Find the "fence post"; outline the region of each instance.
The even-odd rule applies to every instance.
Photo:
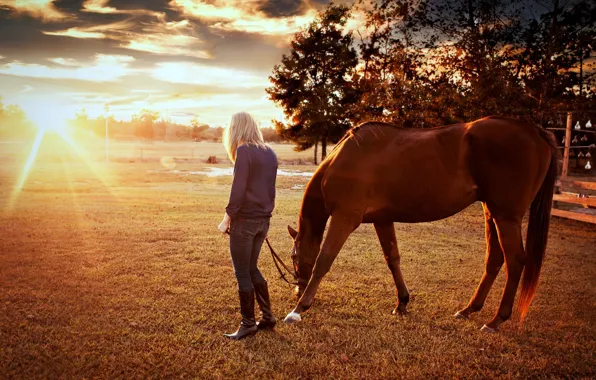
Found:
[[[569,160],[569,156],[571,136],[572,122],[572,117],[573,113],[568,111],[567,116],[566,128],[565,139],[564,152],[563,159],[563,163],[561,179],[566,179],[568,172]]]

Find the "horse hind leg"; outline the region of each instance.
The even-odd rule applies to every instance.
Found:
[[[361,218],[351,216],[337,215],[333,215],[331,218],[328,231],[319,254],[316,260],[311,277],[297,305],[293,311],[287,315],[283,322],[288,323],[293,323],[301,321],[300,313],[304,312],[310,308],[314,300],[315,295],[323,277],[330,269],[332,264],[349,236],[358,226],[361,222]]]
[[[397,302],[396,307],[393,311],[393,314],[405,314],[407,304],[409,301],[409,293],[402,274],[400,266],[400,257],[393,223],[373,223],[382,248],[385,259],[395,281],[397,296]]]
[[[483,203],[485,218],[485,231],[487,247],[485,262],[485,271],[475,292],[466,308],[456,313],[455,317],[459,319],[463,319],[467,320],[472,313],[480,311],[484,305],[485,301],[492,286],[504,262],[504,256],[500,244],[495,222],[485,204]]]
[[[500,325],[511,317],[515,297],[526,260],[526,256],[522,241],[521,224],[521,218],[512,220],[496,218],[496,223],[499,239],[504,254],[507,273],[507,277],[505,287],[497,313],[482,329],[488,332],[496,332]]]

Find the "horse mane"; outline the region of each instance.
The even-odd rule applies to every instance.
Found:
[[[367,127],[374,125],[383,126],[389,126],[398,129],[402,128],[396,125],[384,122],[371,121],[367,121],[359,124],[349,129],[343,136],[335,145],[326,157],[330,157],[338,148],[344,141],[353,136],[362,128]]]

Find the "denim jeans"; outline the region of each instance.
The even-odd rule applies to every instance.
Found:
[[[230,250],[235,274],[238,284],[239,291],[251,291],[254,289],[253,284],[266,283],[257,266],[260,251],[269,229],[269,218],[258,218],[250,219],[236,218],[231,221],[230,230]]]

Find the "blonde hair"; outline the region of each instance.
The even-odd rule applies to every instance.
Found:
[[[252,116],[246,112],[240,112],[233,115],[228,125],[225,129],[223,135],[223,144],[232,162],[235,162],[236,158],[236,151],[238,147],[243,144],[251,144],[262,148],[266,147],[262,134]]]

